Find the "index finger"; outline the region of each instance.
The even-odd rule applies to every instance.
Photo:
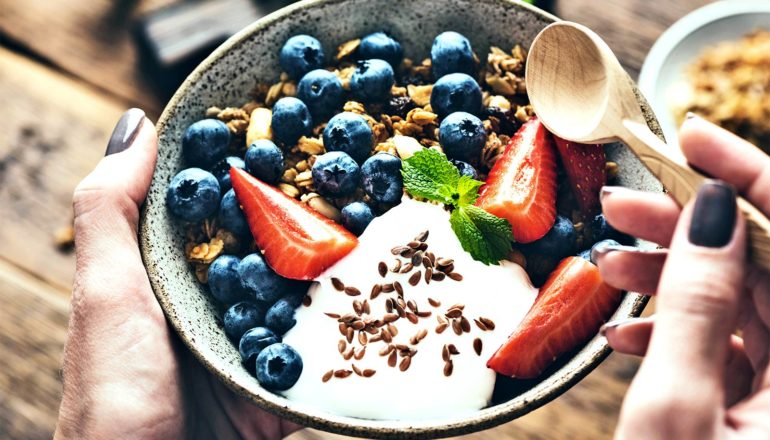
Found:
[[[770,214],[770,191],[766,191],[770,184],[770,157],[757,147],[743,139],[699,117],[689,117],[682,125],[679,134],[679,139],[682,150],[689,163],[713,177],[723,180],[731,184],[753,204],[766,214]]]

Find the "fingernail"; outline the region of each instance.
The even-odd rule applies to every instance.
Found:
[[[109,140],[105,154],[107,156],[124,151],[131,146],[145,118],[145,114],[141,109],[133,108],[125,112],[121,117],[115,127]]]
[[[603,202],[606,197],[612,194],[616,194],[618,193],[630,191],[628,188],[617,186],[603,186],[600,191],[600,202]]]
[[[698,117],[695,113],[691,112],[687,112],[686,115],[685,119],[688,120]]]
[[[591,259],[593,262],[597,262],[599,257],[606,255],[612,252],[622,252],[638,254],[664,254],[668,251],[664,249],[646,249],[632,246],[620,245],[614,245],[600,242],[591,249]]]
[[[612,331],[620,327],[640,321],[644,318],[637,318],[631,317],[633,318],[626,318],[610,321],[601,326],[599,332],[601,336],[607,336],[608,331]]]
[[[692,214],[692,218],[688,236],[690,242],[695,245],[704,247],[719,248],[728,244],[732,237],[736,219],[736,192],[732,186],[717,180],[710,180],[702,184],[698,191]]]

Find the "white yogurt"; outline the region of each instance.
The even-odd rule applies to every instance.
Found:
[[[505,261],[499,266],[487,266],[472,259],[461,247],[449,224],[449,214],[441,207],[404,198],[402,203],[373,221],[362,236],[356,249],[318,278],[308,292],[312,300],[310,307],[301,306],[296,313],[297,325],[285,335],[284,340],[301,354],[305,366],[299,381],[285,393],[289,399],[322,408],[332,414],[372,419],[418,420],[463,416],[485,407],[490,403],[495,383],[495,373],[486,367],[486,361],[519,324],[535,299],[537,293],[521,266]],[[422,328],[428,329],[427,337],[412,347],[417,350],[407,371],[387,366],[387,358],[377,354],[386,342],[368,343],[365,355],[361,360],[344,360],[338,349],[338,341],[345,338],[340,334],[337,320],[323,314],[329,312],[341,315],[353,312],[352,301],[368,299],[373,284],[399,281],[404,289],[404,300],[415,300],[419,311],[431,310],[432,315],[414,324],[402,317],[393,323],[399,331],[393,343],[410,345],[408,340]],[[416,287],[408,283],[409,274],[396,274],[388,272],[385,279],[378,274],[378,262],[392,266],[395,258],[389,250],[398,245],[404,245],[425,229],[429,231],[428,250],[437,256],[454,259],[455,271],[463,276],[462,282],[446,279],[426,284],[423,276]],[[471,332],[457,336],[450,326],[441,334],[436,333],[437,315],[443,315],[453,304],[465,304],[463,315],[471,321]],[[328,370],[351,369],[352,362],[361,370],[372,369],[377,373],[368,378],[352,375],[323,382],[322,378]],[[453,371],[449,378],[443,374],[442,346],[452,343],[461,353],[452,357]],[[380,319],[385,315],[385,300],[397,293],[381,293],[375,300],[369,300],[372,319]],[[347,286],[354,286],[363,293],[353,298],[335,289],[330,280],[336,276]],[[479,316],[491,319],[495,324],[494,331],[482,331],[472,321]],[[474,338],[482,339],[482,352],[480,356],[473,351]],[[428,297],[441,301],[439,307],[429,306]],[[356,337],[353,342],[357,352],[361,347]]]

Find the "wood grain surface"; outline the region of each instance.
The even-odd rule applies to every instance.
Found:
[[[67,325],[69,294],[74,268],[73,255],[54,249],[52,232],[69,223],[71,191],[103,154],[107,138],[123,109],[141,105],[152,118],[158,116],[164,103],[143,73],[130,32],[133,17],[174,0],[0,0],[0,120],[4,121],[0,133],[0,242],[3,250],[0,254],[0,439],[43,439],[52,436],[60,392],[59,371],[61,352]],[[639,363],[634,358],[613,354],[592,374],[554,402],[514,422],[463,438],[478,440],[507,439],[610,439],[625,391]],[[606,39],[632,76],[636,76],[647,51],[661,32],[683,14],[708,1],[700,0],[665,1],[661,0],[558,0],[557,14],[590,26]],[[308,429],[294,434],[292,439],[337,439],[342,438]]]

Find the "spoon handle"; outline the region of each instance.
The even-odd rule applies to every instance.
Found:
[[[649,130],[648,125],[626,119],[622,121],[627,133],[619,136],[654,175],[659,179],[670,195],[680,206],[686,204],[696,193],[700,185],[708,178],[690,167],[681,152],[668,146]],[[738,197],[738,207],[746,218],[749,240],[750,258],[752,262],[770,272],[770,221],[764,214],[745,199]]]

